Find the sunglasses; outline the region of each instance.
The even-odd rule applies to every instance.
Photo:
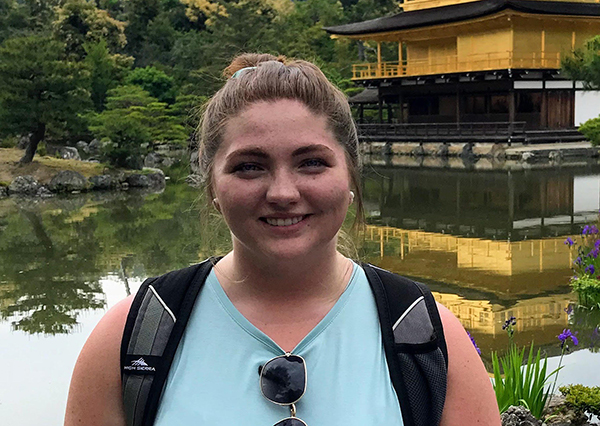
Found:
[[[273,403],[284,406],[290,406],[290,417],[283,419],[278,422],[273,426],[308,426],[304,421],[296,417],[296,409],[295,405],[302,397],[306,390],[307,375],[305,362],[303,358],[297,355],[288,354],[275,357],[259,368],[260,382],[260,388],[264,397]]]

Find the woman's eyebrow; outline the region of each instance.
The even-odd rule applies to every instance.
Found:
[[[299,156],[304,154],[313,152],[318,151],[328,151],[332,153],[333,153],[333,150],[325,145],[321,144],[312,144],[310,145],[304,146],[297,149],[293,151],[292,156]]]
[[[226,160],[230,160],[233,158],[240,156],[251,156],[266,159],[269,157],[265,151],[260,148],[244,148],[234,151],[227,155]]]

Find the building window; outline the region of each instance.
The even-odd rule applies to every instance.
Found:
[[[517,91],[517,113],[533,113],[541,111],[541,101],[542,97],[541,92],[533,92]]]
[[[504,114],[509,112],[509,104],[507,95],[491,95],[490,102],[490,112],[494,114]]]
[[[439,98],[436,96],[428,96],[426,97],[421,97],[409,99],[409,115],[413,116],[418,115],[439,115]]]
[[[466,97],[465,102],[465,109],[467,114],[486,114],[486,110],[485,95],[472,95]]]

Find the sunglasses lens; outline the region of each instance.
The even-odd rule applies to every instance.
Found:
[[[304,362],[300,356],[290,355],[275,358],[266,363],[262,369],[260,383],[262,392],[265,397],[273,402],[284,405],[293,404],[301,398],[305,390],[306,382],[306,372]],[[298,426],[304,423],[284,423],[280,422],[275,426]]]
[[[275,424],[274,426],[307,426],[307,424],[303,421],[297,418],[286,418]]]

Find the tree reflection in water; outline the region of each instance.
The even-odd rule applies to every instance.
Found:
[[[40,201],[9,199],[0,203],[0,319],[10,321],[14,330],[52,335],[72,332],[78,325],[78,316],[83,310],[103,308],[106,302],[99,279],[108,275],[120,278],[127,293],[130,278],[145,278],[189,265],[203,259],[206,254],[225,253],[229,244],[229,234],[223,225],[201,222],[198,212],[198,191],[184,184],[172,184],[160,195],[134,191],[86,194]]]
[[[100,271],[95,264],[101,250],[95,240],[93,230],[79,222],[69,223],[63,219],[70,213],[64,211],[55,216],[43,215],[38,205],[21,206],[16,213],[11,214],[6,221],[0,240],[0,273],[1,281],[0,294],[3,301],[0,305],[0,317],[4,320],[9,319],[14,330],[52,335],[69,333],[76,327],[78,314],[81,310],[102,308],[105,304],[99,282]]]

